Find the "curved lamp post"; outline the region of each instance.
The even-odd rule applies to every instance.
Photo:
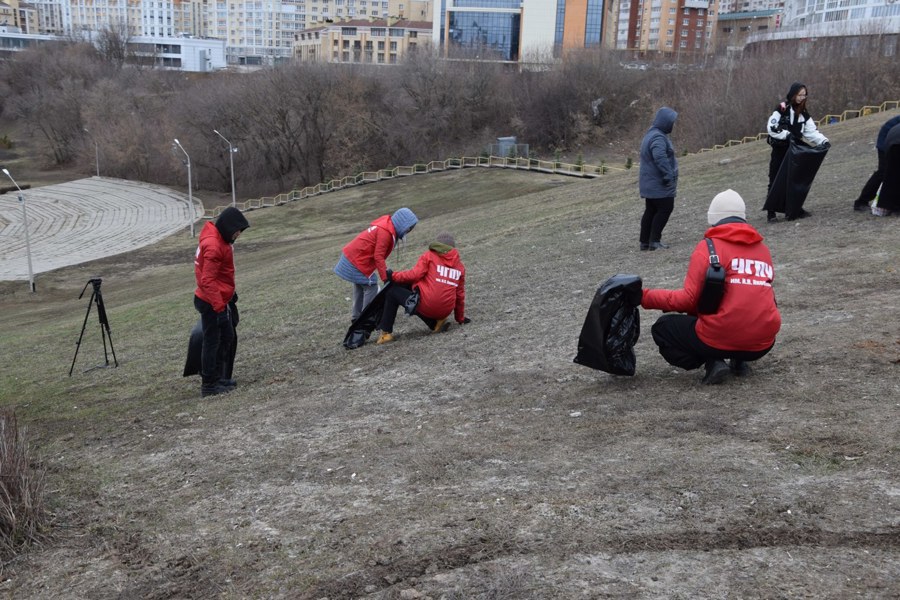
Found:
[[[238,149],[234,147],[229,140],[216,130],[213,130],[216,135],[217,135],[227,143],[229,147],[230,169],[231,182],[232,200],[232,206],[235,207],[236,205],[235,186],[234,181],[233,155],[237,152]]]
[[[2,171],[13,183],[19,192],[18,196],[18,200],[22,207],[23,221],[24,228],[29,281],[29,289],[33,294],[35,291],[35,287],[31,253],[27,213],[25,200],[21,189],[6,168],[3,168]]]
[[[193,238],[195,234],[194,227],[194,207],[192,199],[192,189],[191,166],[190,157],[177,138],[174,139],[174,143],[181,151],[184,155],[186,159],[185,163],[187,167],[188,183],[188,204],[190,227],[190,233]]]

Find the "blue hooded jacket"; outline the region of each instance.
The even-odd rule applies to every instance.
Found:
[[[663,107],[658,110],[652,125],[642,140],[640,151],[639,190],[642,198],[662,198],[675,197],[678,177],[678,166],[673,145],[668,137],[672,130],[677,117],[677,112],[668,107]]]

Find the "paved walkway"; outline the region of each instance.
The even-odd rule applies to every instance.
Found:
[[[189,207],[187,196],[165,187],[139,182],[102,177],[93,177],[60,184],[28,189],[23,192],[26,204],[33,271],[36,274],[117,254],[143,247],[189,227],[192,219],[199,219],[203,213],[202,206]],[[0,281],[28,280],[27,255],[21,205],[16,191],[0,195]]]

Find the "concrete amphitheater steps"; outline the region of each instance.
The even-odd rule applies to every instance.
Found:
[[[199,219],[203,213],[200,204],[189,208],[187,196],[161,186],[139,182],[102,177],[93,177],[61,184],[29,189],[23,192],[26,203],[33,270],[36,274],[125,252],[151,244],[189,226],[191,219]],[[0,281],[28,280],[27,256],[21,206],[16,192],[0,195]]]

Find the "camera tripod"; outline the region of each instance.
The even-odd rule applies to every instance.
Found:
[[[70,369],[69,376],[71,376],[74,368],[75,361],[77,357],[90,313],[92,305],[96,303],[101,329],[101,335],[103,343],[105,363],[104,368],[109,366],[109,357],[107,351],[107,338],[109,342],[109,349],[112,353],[115,367],[119,367],[117,361],[113,347],[110,328],[100,288],[102,281],[100,277],[90,278],[85,285],[78,299],[82,298],[88,286],[93,284],[93,290],[88,305],[80,336],[76,344],[76,349]],[[93,368],[102,368],[100,366]]]

